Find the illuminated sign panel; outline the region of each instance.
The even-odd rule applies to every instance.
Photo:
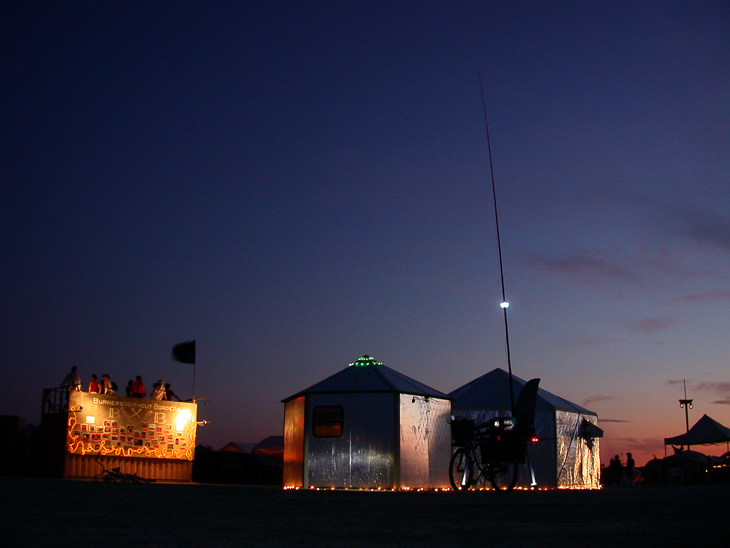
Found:
[[[193,403],[111,396],[73,391],[69,393],[69,405],[67,435],[67,452],[74,454],[93,454],[130,457],[193,460],[195,446],[197,405]]]

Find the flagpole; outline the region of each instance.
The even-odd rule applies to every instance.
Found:
[[[192,398],[192,402],[194,403],[196,402],[195,395],[196,375],[196,364],[194,360],[193,364],[194,368],[193,375],[193,379]]]

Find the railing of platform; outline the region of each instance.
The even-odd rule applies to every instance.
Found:
[[[62,413],[67,411],[69,395],[68,387],[59,387],[57,388],[51,388],[43,389],[42,410],[42,415]]]

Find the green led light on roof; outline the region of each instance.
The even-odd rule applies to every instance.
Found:
[[[377,361],[370,356],[366,355],[360,357],[357,361],[349,364],[349,366],[361,367],[366,366],[381,366],[384,364]]]

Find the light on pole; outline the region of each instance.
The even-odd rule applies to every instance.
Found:
[[[680,408],[684,408],[685,412],[686,426],[686,431],[689,432],[689,427],[688,410],[693,408],[693,399],[687,399],[686,386],[686,380],[683,380],[684,388],[684,394],[685,398],[679,400]]]

